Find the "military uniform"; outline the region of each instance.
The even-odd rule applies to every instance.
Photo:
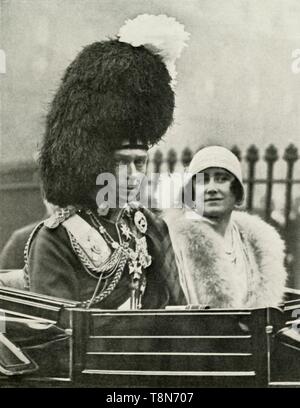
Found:
[[[72,238],[62,223],[50,227],[42,223],[33,234],[28,244],[27,251],[27,287],[32,291],[43,294],[82,302],[85,307],[89,306],[113,309],[128,305],[128,301],[132,296],[133,277],[129,267],[131,262],[127,259],[119,278],[111,293],[103,293],[111,284],[116,276],[116,272],[102,282],[100,286],[96,289],[101,273],[94,272],[85,264],[84,260],[76,249],[76,245],[82,246],[74,237]],[[161,308],[169,304],[179,304],[184,303],[184,297],[178,279],[178,275],[174,255],[166,225],[164,221],[146,209],[131,210],[129,215],[121,217],[119,223],[113,223],[106,217],[98,217],[99,222],[117,243],[126,241],[126,232],[119,237],[119,225],[127,225],[129,232],[133,231],[138,234],[137,228],[134,224],[134,215],[138,213],[143,214],[148,225],[145,234],[139,234],[146,237],[147,251],[151,259],[150,265],[142,270],[138,285],[144,288],[137,287],[141,298],[138,307],[152,309]],[[90,218],[85,210],[77,214],[94,228]],[[132,239],[127,241],[130,247],[135,246]],[[101,262],[101,251],[100,247],[99,256]],[[98,300],[101,293],[105,295]],[[94,296],[95,301],[90,302]],[[96,212],[92,215],[96,217]]]

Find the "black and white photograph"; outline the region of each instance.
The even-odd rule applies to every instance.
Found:
[[[0,388],[106,388],[106,403],[130,403],[134,405],[196,402],[196,388],[300,388],[300,1],[291,0],[0,0]]]

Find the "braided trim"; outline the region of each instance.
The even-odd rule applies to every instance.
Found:
[[[123,271],[125,267],[127,260],[127,256],[123,255],[120,260],[117,270],[115,273],[114,277],[108,287],[97,296],[91,298],[91,299],[81,302],[79,306],[84,308],[88,308],[93,304],[101,302],[104,299],[111,294],[120,280]]]
[[[73,250],[78,257],[83,266],[90,276],[98,280],[100,273],[110,272],[112,268],[115,268],[119,261],[120,257],[121,247],[114,251],[111,257],[102,265],[96,268],[89,258],[85,253],[78,242],[72,234],[67,230],[67,231]],[[97,274],[96,276],[93,274]]]
[[[38,232],[44,225],[44,220],[37,224],[36,226],[31,233],[25,245],[24,252],[24,289],[26,290],[30,290],[30,285],[29,266],[29,253],[31,244],[34,237]]]
[[[111,294],[120,280],[126,264],[128,257],[126,253],[124,253],[122,247],[120,246],[115,250],[110,259],[98,268],[93,265],[91,261],[85,253],[78,242],[72,234],[67,230],[68,235],[73,249],[75,253],[78,257],[84,268],[89,275],[96,279],[101,280],[102,278],[106,280],[104,287],[99,295],[95,296],[95,291],[91,298],[87,300],[80,303],[79,306],[84,308],[88,308],[92,305],[100,302]],[[108,278],[115,275],[110,283],[106,288]],[[107,276],[103,276],[103,272],[110,272]],[[98,275],[96,277],[94,273]],[[97,286],[95,290],[97,292]]]

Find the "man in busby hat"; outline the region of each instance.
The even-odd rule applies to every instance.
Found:
[[[128,199],[129,193],[140,184],[146,169],[147,149],[161,139],[172,122],[174,106],[173,78],[174,61],[188,36],[181,24],[166,16],[150,16],[144,15],[126,23],[120,31],[118,39],[94,43],[84,48],[67,69],[52,103],[47,118],[46,129],[40,154],[40,169],[45,195],[48,201],[60,207],[52,217],[37,226],[29,239],[25,252],[25,274],[28,288],[33,292],[80,301],[84,307],[96,306],[106,308],[160,308],[169,303],[181,303],[183,298],[166,224],[151,212]],[[113,188],[116,199],[116,206],[98,197],[104,187],[96,181],[102,174],[110,174],[116,177],[117,181]],[[174,33],[179,44],[179,48],[171,41]],[[151,33],[155,29],[155,38],[152,44]],[[164,49],[164,42],[173,46]]]

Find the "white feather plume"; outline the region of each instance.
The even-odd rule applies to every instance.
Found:
[[[136,47],[143,45],[151,51],[161,55],[172,79],[172,85],[175,85],[176,71],[175,62],[177,58],[179,58],[183,49],[187,44],[190,34],[184,30],[184,25],[175,20],[175,18],[164,15],[152,15],[144,14],[138,16],[132,20],[127,20],[120,30],[118,35],[120,41],[128,43]]]

